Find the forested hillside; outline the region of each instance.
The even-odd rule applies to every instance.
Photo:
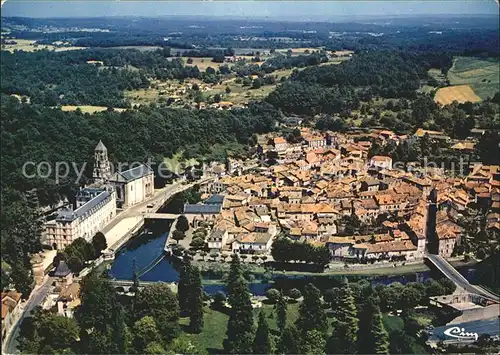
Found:
[[[445,53],[435,54],[409,53],[382,51],[358,52],[352,60],[346,61],[338,65],[313,66],[300,71],[296,71],[291,75],[292,82],[281,86],[268,97],[268,101],[285,112],[301,114],[325,113],[329,114],[359,108],[359,100],[368,101],[377,96],[388,98],[416,98],[418,88],[430,79],[427,72],[431,68],[436,68],[446,73],[452,64],[452,55]]]
[[[85,104],[115,107],[129,107],[128,103],[124,97],[124,90],[147,88],[151,77],[163,79],[181,79],[189,77],[199,77],[200,73],[197,67],[184,67],[182,60],[168,60],[170,52],[163,53],[162,51],[143,53],[136,50],[107,51],[103,50],[87,50],[83,51],[56,52],[38,51],[33,53],[21,52],[12,53],[1,51],[1,92],[7,94],[19,94],[29,96],[32,103],[39,103],[46,106],[65,105],[81,105]],[[86,63],[93,60],[103,61],[104,66]]]
[[[2,187],[9,186],[24,192],[36,186],[39,190],[42,204],[55,203],[58,199],[59,193],[65,193],[64,185],[53,186],[53,177],[46,179],[28,179],[22,176],[22,165],[28,161],[38,162],[49,161],[52,165],[59,161],[80,164],[88,162],[87,172],[91,169],[94,147],[100,139],[107,145],[112,162],[124,162],[145,161],[149,156],[154,161],[160,162],[181,150],[188,151],[191,155],[200,157],[211,152],[214,146],[235,143],[245,143],[252,134],[266,132],[273,129],[278,113],[268,104],[252,104],[249,108],[229,111],[203,110],[190,110],[146,107],[136,110],[129,110],[121,113],[110,111],[90,115],[77,112],[64,112],[58,109],[20,103],[14,98],[3,95],[1,108],[2,172]]]

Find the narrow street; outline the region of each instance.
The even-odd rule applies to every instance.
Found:
[[[17,349],[17,338],[19,335],[19,327],[23,319],[30,316],[31,311],[37,306],[41,304],[50,291],[53,280],[51,277],[47,277],[43,284],[34,290],[31,295],[26,304],[22,305],[23,308],[20,316],[18,321],[14,325],[11,330],[6,336],[7,338],[3,347],[2,348],[2,354],[16,354],[20,352]]]
[[[154,204],[154,209],[158,209],[164,201],[174,194],[190,187],[194,184],[184,185],[180,182],[178,182],[163,188],[156,191],[154,195],[148,199],[119,213],[102,231],[105,235],[126,218],[141,216],[148,211],[147,205]],[[34,290],[26,303],[22,307],[21,314],[18,321],[13,326],[10,331],[6,336],[6,340],[2,347],[2,354],[16,354],[20,352],[17,349],[17,338],[19,335],[19,327],[23,319],[29,316],[31,312],[34,308],[42,303],[50,291],[53,278],[47,277],[43,284]]]

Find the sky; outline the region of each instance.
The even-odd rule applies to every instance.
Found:
[[[7,0],[2,7],[1,16],[40,17],[91,17],[114,16],[143,16],[147,17],[164,16],[213,16],[259,18],[265,17],[273,19],[305,19],[332,20],[346,18],[354,18],[388,16],[429,15],[436,15],[447,14],[451,15],[498,14],[498,4],[493,0],[455,1],[457,0],[425,1],[408,0],[404,1],[390,0],[350,1],[249,1],[137,1],[119,0],[115,1],[95,0],[80,1],[72,0],[47,1],[13,0]]]

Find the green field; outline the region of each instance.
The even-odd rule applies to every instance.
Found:
[[[210,353],[221,353],[223,350],[223,341],[226,336],[227,324],[229,317],[225,314],[205,306],[204,319],[204,324],[203,331],[199,334],[192,334],[186,333],[185,336],[190,339],[201,347],[206,349]],[[263,304],[263,309],[267,317],[269,325],[271,330],[277,330],[276,321],[273,309],[274,305]],[[298,317],[298,311],[300,303],[289,303],[287,313],[287,324],[293,324]],[[182,328],[185,329],[189,323],[189,318],[181,318],[180,323]],[[255,322],[257,322],[259,309],[255,309]]]
[[[491,59],[491,60],[472,57],[457,57],[447,75],[451,85],[470,85],[474,91],[480,98],[484,100],[492,96],[499,91],[500,79],[500,64],[498,60]]]

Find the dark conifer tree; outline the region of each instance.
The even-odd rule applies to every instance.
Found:
[[[203,317],[203,291],[201,277],[198,267],[190,266],[190,272],[189,279],[190,279],[188,299],[188,312],[190,316],[190,322],[189,327],[192,333],[199,333],[202,331],[204,322]]]
[[[280,290],[280,295],[276,304],[275,305],[277,324],[280,334],[284,331],[286,327],[287,311],[287,304],[283,294],[282,290]]]
[[[269,331],[269,326],[265,317],[265,313],[261,310],[259,317],[258,327],[257,328],[255,338],[253,344],[253,354],[270,354],[272,349],[271,348],[271,343]]]
[[[356,308],[350,287],[345,279],[340,288],[340,294],[338,300],[338,304],[334,305],[332,303],[333,319],[332,325],[333,329],[332,334],[327,343],[327,352],[334,354],[356,353],[357,349],[357,342],[358,322]]]
[[[303,295],[304,299],[299,308],[299,316],[296,323],[297,329],[305,335],[308,331],[317,330],[322,333],[326,333],[328,327],[327,318],[322,304],[320,291],[312,284],[309,284],[305,287]]]
[[[229,353],[247,354],[252,352],[252,344],[254,337],[254,329],[253,310],[246,280],[243,278],[241,265],[238,256],[234,255],[231,263],[228,281],[228,301],[231,306],[226,335],[224,342],[224,349]]]
[[[189,297],[191,282],[191,272],[192,267],[189,260],[184,259],[182,263],[180,271],[177,296],[178,298],[181,314],[188,314],[189,308]]]

